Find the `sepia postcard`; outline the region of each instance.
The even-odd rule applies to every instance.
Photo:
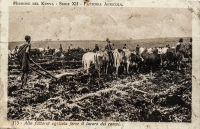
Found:
[[[0,84],[1,88],[0,93],[0,128],[58,128],[75,129],[79,128],[89,129],[112,128],[165,129],[171,128],[182,129],[196,129],[200,128],[200,75],[200,1],[180,0],[107,0],[31,0],[27,1],[19,0],[2,0],[0,8],[1,20],[0,52],[1,56],[0,61]]]

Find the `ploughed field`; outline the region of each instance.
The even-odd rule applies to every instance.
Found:
[[[63,58],[55,58],[50,57],[38,60],[37,61],[43,68],[54,75],[66,72],[76,72],[78,76],[62,78],[60,82],[57,82],[53,79],[44,77],[32,71],[28,76],[28,85],[22,89],[20,89],[21,83],[21,72],[17,61],[13,59],[9,60],[8,75],[8,109],[7,118],[10,120],[33,120],[42,121],[46,120],[67,121],[81,121],[85,120],[90,121],[99,121],[103,120],[118,121],[144,121],[183,122],[191,122],[191,97],[192,91],[191,68],[183,69],[180,71],[160,67],[150,76],[149,72],[143,73],[136,73],[134,67],[131,67],[129,75],[125,74],[121,74],[117,77],[114,75],[102,73],[100,78],[95,76],[97,74],[92,65],[90,71],[91,74],[86,74],[82,67],[81,60],[83,53],[69,54]]]

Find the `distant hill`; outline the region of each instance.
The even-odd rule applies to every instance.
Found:
[[[117,48],[122,48],[124,44],[126,44],[128,49],[134,50],[137,44],[141,45],[140,46],[149,48],[150,47],[163,47],[167,45],[168,44],[171,46],[175,46],[179,39],[179,37],[175,38],[174,37],[172,38],[164,38],[146,39],[141,39],[119,40],[111,40],[112,43],[114,43],[114,47]],[[70,44],[72,44],[72,47],[70,48],[75,48],[79,47],[84,48],[94,49],[94,47],[96,43],[99,45],[100,49],[104,49],[105,44],[106,46],[106,41],[84,40],[83,41],[79,40],[73,40],[69,41],[70,40],[66,41],[31,41],[31,44],[32,48],[46,48],[49,46],[52,48],[59,48],[60,44],[62,44],[63,49],[66,50],[67,50]],[[18,42],[9,42],[8,47],[9,50],[11,50],[15,48],[15,46],[18,46],[24,42],[16,41]],[[191,37],[184,37],[183,39],[184,43],[188,43],[190,38]]]

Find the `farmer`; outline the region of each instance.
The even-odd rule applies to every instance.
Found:
[[[183,44],[183,39],[182,38],[179,39],[179,42],[176,44],[175,51],[176,51],[176,56],[177,56],[178,60],[184,60],[185,58],[184,58],[184,55],[185,55],[185,49]],[[181,59],[181,58],[183,58]],[[181,57],[182,56],[182,57]]]
[[[20,46],[17,54],[19,62],[20,62],[20,66],[22,71],[21,81],[22,81],[21,89],[22,88],[27,84],[27,79],[28,73],[30,69],[30,62],[32,59],[30,57],[31,45],[30,40],[31,42],[31,37],[27,35],[26,34],[25,39],[26,43],[25,43]]]
[[[126,49],[126,44],[124,44],[123,49]]]
[[[189,49],[193,50],[192,49],[192,38],[190,38],[189,47]]]
[[[16,46],[14,51],[16,51],[13,53],[17,53],[18,49],[18,46]]]
[[[114,50],[112,49],[111,40],[110,42],[109,38],[106,39],[107,43],[105,47],[105,50],[108,51]]]
[[[59,50],[62,54],[63,51],[62,44],[60,44],[60,46]]]
[[[112,45],[114,45],[110,43],[112,42],[108,39],[110,38],[108,38],[106,39],[107,43],[105,47],[105,52],[106,50],[109,58],[109,66],[111,66],[112,68],[114,61],[114,57],[112,51],[113,50]]]
[[[72,44],[70,44],[68,48],[68,51],[70,51]]]
[[[93,51],[95,52],[99,51],[99,47],[98,44],[95,44],[95,47]]]
[[[190,59],[192,58],[192,38],[190,38],[190,41],[187,45],[187,49],[186,47],[187,53]]]
[[[183,41],[183,40],[184,39],[180,38],[178,43],[177,43],[175,48],[176,52],[180,52],[182,50],[183,44],[182,45]]]
[[[139,44],[137,44],[136,49],[136,55],[139,55],[139,51],[140,47]]]

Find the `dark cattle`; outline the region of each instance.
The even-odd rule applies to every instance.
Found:
[[[109,73],[112,73],[113,69],[114,59],[114,55],[112,50],[106,50],[105,52],[107,53],[108,57],[108,67],[107,71],[109,71]]]
[[[70,49],[69,51],[74,52],[81,52],[85,51],[81,48],[72,48],[74,49]]]
[[[41,51],[37,48],[33,48],[32,50],[31,48],[31,56],[32,58],[36,58],[36,59],[41,57],[42,55]]]
[[[189,59],[191,62],[192,56],[192,48],[190,44],[186,44],[188,45],[184,45],[180,51],[184,56],[184,57]]]
[[[54,54],[55,50],[56,49],[49,49],[49,54],[52,55]]]
[[[53,55],[53,56],[58,57],[59,57],[63,58],[65,55],[64,56],[65,52],[60,50],[61,49],[56,49]]]
[[[133,64],[135,63],[135,66],[137,70],[138,70],[138,65],[141,64],[142,60],[143,62],[143,58],[139,55],[138,55],[135,53],[131,53],[130,58],[130,63]],[[138,72],[138,71],[137,71],[137,72]]]
[[[102,66],[103,68],[103,72],[105,72],[107,74],[109,66],[109,56],[107,52],[104,52],[103,55],[103,59],[102,57],[103,62]],[[112,64],[112,63],[111,62],[111,64]]]
[[[166,53],[167,63],[168,66],[172,64],[173,63],[175,63],[176,59],[175,55],[176,56],[175,48],[169,48]]]
[[[50,49],[45,49],[44,55],[53,55],[55,53],[55,49],[49,48]]]
[[[176,65],[178,70],[180,70],[180,64],[183,59],[184,56],[183,55],[181,52],[177,52],[176,53],[175,48],[169,48],[166,53],[167,63],[168,66],[171,66],[172,64],[172,63]]]
[[[148,53],[147,50],[146,48],[141,54],[141,56],[143,59],[143,61],[141,65],[144,66],[146,66],[151,69],[149,70],[152,71],[152,70],[157,68],[161,62],[161,59],[159,53],[158,55],[158,50],[156,49],[151,52],[153,53]]]

